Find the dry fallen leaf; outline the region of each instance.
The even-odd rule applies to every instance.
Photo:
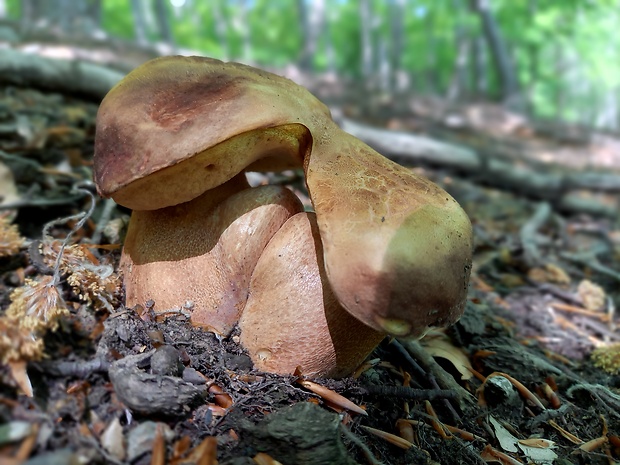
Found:
[[[543,282],[559,284],[570,284],[571,280],[569,275],[563,269],[556,265],[551,263],[547,263],[543,267],[530,269],[527,274],[529,279],[538,282]]]
[[[101,435],[100,441],[103,448],[111,455],[115,458],[121,461],[125,459],[126,453],[125,442],[122,427],[117,416],[110,423]]]
[[[440,357],[448,360],[461,375],[461,380],[468,380],[472,378],[472,367],[467,354],[462,349],[455,346],[452,342],[449,337],[439,332],[438,334],[433,336],[427,335],[421,342],[425,349],[429,353],[434,357]]]
[[[604,308],[606,301],[606,294],[602,287],[588,280],[583,280],[578,284],[577,292],[585,308],[592,311],[599,311]]]
[[[26,361],[22,360],[15,361],[11,361],[7,362],[10,372],[12,378],[24,394],[28,397],[33,397],[33,391],[29,376],[28,377],[26,366]]]

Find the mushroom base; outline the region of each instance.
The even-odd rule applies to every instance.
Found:
[[[303,209],[299,199],[291,192],[283,187],[269,186],[247,189],[245,177],[241,175],[191,201],[183,204],[154,211],[133,211],[122,255],[121,264],[126,291],[126,302],[129,307],[153,299],[156,311],[164,311],[185,306],[192,308],[191,323],[227,336],[236,324],[247,300],[250,278],[259,257],[272,237],[287,219]]]
[[[248,351],[258,369],[278,373],[292,373],[299,367],[304,375],[322,377],[343,377],[351,374],[386,335],[361,323],[347,312],[338,302],[328,282],[323,261],[323,252],[315,213],[299,213],[288,220],[267,245],[256,266],[250,282],[250,294],[239,324],[241,331],[240,342]]]

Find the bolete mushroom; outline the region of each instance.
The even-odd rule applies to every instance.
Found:
[[[153,299],[159,308],[193,302],[193,322],[226,334],[240,316],[241,338],[258,367],[277,372],[292,371],[294,358],[302,359],[302,353],[254,343],[269,325],[273,344],[295,345],[294,335],[305,328],[304,338],[311,338],[312,331],[332,337],[332,348],[305,360],[304,371],[325,375],[344,375],[363,359],[383,333],[404,337],[419,337],[431,327],[452,324],[463,312],[471,264],[472,234],[470,221],[456,201],[437,185],[382,156],[335,125],[326,106],[304,88],[287,79],[248,66],[199,57],[164,57],[147,62],[127,75],[103,100],[97,118],[94,173],[100,194],[134,210],[122,258],[128,306]],[[301,207],[286,190],[248,189],[242,171],[273,171],[302,166],[315,215],[296,215]],[[289,255],[289,265],[272,253],[283,247]],[[287,300],[295,304],[287,308],[286,326],[278,323]],[[335,321],[355,329],[349,334],[333,328]],[[334,362],[312,364],[320,357]],[[309,350],[309,344],[299,344],[300,350]],[[363,326],[343,315],[344,310]],[[346,363],[338,354],[349,353]]]

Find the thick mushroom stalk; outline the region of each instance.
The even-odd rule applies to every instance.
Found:
[[[470,221],[454,199],[436,185],[387,159],[335,125],[326,106],[304,89],[289,80],[245,65],[197,57],[164,57],[141,65],[110,91],[102,103],[98,115],[95,148],[95,177],[100,193],[134,210],[158,210],[213,196],[213,190],[244,170],[277,170],[298,166],[303,167],[317,222],[327,280],[339,304],[355,318],[379,332],[416,338],[433,326],[444,326],[455,321],[463,311],[471,265],[472,235]],[[134,284],[130,276],[125,278],[129,295]],[[156,282],[141,281],[140,286],[153,286]]]
[[[366,357],[385,336],[362,323],[343,309],[334,295],[328,282],[324,268],[322,246],[315,215],[311,213],[298,213],[287,221],[267,245],[256,266],[250,282],[250,295],[239,323],[241,331],[240,342],[254,357],[254,363],[259,370],[280,373],[292,373],[299,366],[305,376],[318,376],[341,377],[350,374]]]
[[[301,202],[287,189],[276,186],[265,186],[249,190],[243,174],[189,202],[153,211],[134,211],[125,241],[121,263],[121,269],[125,277],[126,299],[129,306],[153,299],[157,310],[170,310],[190,301],[192,309],[191,323],[227,336],[237,323],[248,298],[250,280],[255,266],[264,249],[273,236],[290,217],[302,210]]]

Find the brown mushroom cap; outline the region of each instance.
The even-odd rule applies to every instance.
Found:
[[[257,264],[251,279],[249,298],[239,323],[241,331],[240,342],[247,350],[259,370],[278,373],[293,373],[298,365],[305,376],[328,377],[340,377],[350,375],[384,337],[384,333],[376,331],[360,322],[341,307],[333,293],[327,280],[322,257],[323,251],[315,214],[311,213],[298,213],[287,221],[267,245]]]
[[[106,95],[98,111],[94,169],[95,181],[102,196],[114,198],[120,204],[133,209],[156,209],[186,201],[228,180],[260,158],[270,158],[268,163],[263,162],[260,168],[276,170],[300,166],[311,139],[306,127],[298,123],[311,113],[329,121],[329,109],[303,88],[288,80],[248,66],[200,57],[162,57],[150,61],[133,70]],[[149,180],[154,173],[160,178],[166,189]]]
[[[274,169],[303,163],[308,188],[317,217],[328,279],[340,304],[359,320],[378,330],[401,336],[419,336],[430,326],[445,325],[455,320],[463,311],[471,265],[472,233],[469,219],[453,198],[435,184],[388,160],[357,139],[343,132],[331,119],[328,109],[305,89],[284,78],[243,65],[196,57],[165,57],[148,62],[135,70],[110,91],[102,103],[97,120],[95,179],[103,196],[111,196],[120,203],[134,209],[156,209],[185,202],[224,182],[245,167]]]

